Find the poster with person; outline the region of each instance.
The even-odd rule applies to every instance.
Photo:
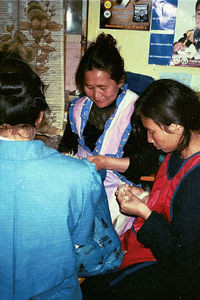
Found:
[[[177,66],[192,67],[200,67],[200,0],[153,0],[152,7],[152,16],[150,40],[149,57],[149,64]]]
[[[172,56],[171,65],[176,66],[196,67],[200,67],[200,0],[179,0],[176,22],[176,28],[174,36],[173,54]]]

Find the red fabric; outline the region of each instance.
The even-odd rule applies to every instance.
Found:
[[[178,185],[185,173],[189,171],[193,166],[200,162],[200,154],[190,158],[171,180],[167,178],[167,166],[170,154],[168,154],[162,164],[156,177],[149,200],[148,205],[150,209],[162,214],[167,218],[169,222],[171,221],[170,216],[170,210],[171,200],[174,193]],[[138,217],[133,225],[133,227],[126,232],[120,237],[121,241],[122,250],[125,254],[121,265],[121,269],[129,265],[130,265],[147,261],[156,261],[156,259],[149,248],[145,248],[137,239],[136,233],[137,233],[144,223],[143,219]]]

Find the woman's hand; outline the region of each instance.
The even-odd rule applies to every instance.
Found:
[[[118,203],[119,203],[120,209],[121,212],[125,214],[130,215],[138,216],[144,219],[145,220],[149,217],[152,211],[149,208],[143,200],[141,200],[135,195],[131,192],[130,187],[123,191],[117,190],[116,194]],[[134,187],[134,190],[139,188]]]
[[[96,156],[91,156],[87,158],[90,162],[95,164],[96,166],[97,171],[100,171],[102,169],[106,169],[106,159],[108,159],[110,158],[102,155],[98,155]]]
[[[148,203],[149,197],[149,193],[143,190],[142,188],[134,186],[129,186],[129,188],[133,195],[134,193],[140,200],[146,204]]]
[[[131,192],[137,196],[138,195],[139,195],[145,191],[141,188],[136,186],[130,186],[127,184],[125,185],[126,189],[126,190],[130,190]]]

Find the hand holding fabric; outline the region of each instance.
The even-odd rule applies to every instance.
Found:
[[[147,199],[141,199],[139,198],[139,194],[141,194],[141,188],[134,187],[130,187],[126,184],[125,189],[122,190],[121,191],[119,187],[116,193],[117,199],[118,202],[120,207],[120,211],[125,214],[130,215],[138,216],[144,219],[145,220],[150,216],[151,212],[149,208],[146,204],[148,201],[149,196],[143,197]],[[134,190],[136,192],[134,193],[133,192]],[[137,197],[136,194],[137,192]]]

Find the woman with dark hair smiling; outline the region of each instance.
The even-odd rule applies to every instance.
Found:
[[[95,164],[98,171],[104,169],[106,170],[106,177],[104,181],[104,185],[106,190],[112,220],[119,235],[120,235],[132,225],[133,218],[120,214],[115,194],[118,185],[126,182],[134,185],[140,183],[140,176],[149,175],[157,171],[159,164],[159,152],[151,145],[147,143],[146,136],[146,131],[139,132],[135,127],[142,127],[141,121],[137,118],[134,118],[135,129],[131,125],[131,118],[134,114],[134,104],[138,96],[136,93],[130,90],[125,81],[126,77],[126,73],[124,69],[124,61],[119,52],[116,46],[117,42],[112,35],[101,33],[90,45],[81,59],[76,74],[76,83],[77,87],[81,93],[80,97],[75,98],[72,102],[69,109],[69,115],[64,134],[57,151],[68,153],[72,153],[81,158],[85,157],[91,162]]]

